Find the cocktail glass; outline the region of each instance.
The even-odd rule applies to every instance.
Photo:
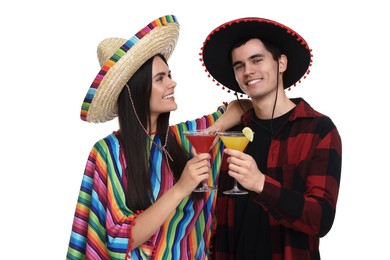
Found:
[[[207,153],[209,152],[214,141],[218,136],[216,131],[196,130],[189,130],[191,131],[187,131],[183,132],[183,133],[190,142],[195,149],[197,153]],[[217,187],[213,186],[209,186],[206,181],[203,181],[201,185],[201,186],[194,190],[194,192],[206,192],[213,191],[217,189]],[[211,172],[209,176],[212,176]]]
[[[249,140],[242,132],[236,131],[228,131],[224,132],[220,132],[218,133],[219,137],[222,141],[226,148],[231,149],[237,150],[243,152],[247,146],[249,142]],[[236,179],[234,179],[234,185],[232,189],[231,190],[223,191],[224,194],[235,195],[241,195],[248,194],[248,192],[240,189],[238,188],[238,184]]]

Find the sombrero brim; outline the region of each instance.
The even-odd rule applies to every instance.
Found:
[[[109,121],[117,116],[117,100],[122,89],[134,73],[150,58],[160,53],[168,60],[175,48],[179,34],[179,25],[176,17],[172,15],[168,15],[159,18],[150,23],[122,45],[102,67],[89,89],[87,94],[83,101],[80,115],[82,120],[96,123]]]
[[[300,35],[289,28],[281,24],[271,20],[260,18],[243,18],[228,22],[218,27],[211,32],[206,39],[202,48],[201,59],[208,73],[219,83],[235,92],[244,93],[236,82],[230,58],[230,52],[233,45],[239,40],[244,38],[253,37],[262,39],[278,47],[282,53],[286,55],[288,59],[288,65],[283,77],[285,89],[295,84],[306,74],[311,63],[311,52],[307,43]]]

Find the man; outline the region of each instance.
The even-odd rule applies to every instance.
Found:
[[[225,149],[226,164],[221,167],[229,174],[220,173],[217,205],[217,229],[213,237],[214,249],[213,255],[215,259],[320,259],[319,240],[329,232],[334,221],[341,174],[341,139],[336,127],[330,118],[316,111],[302,98],[289,99],[284,90],[298,82],[306,75],[311,64],[311,51],[305,40],[296,32],[280,23],[262,18],[243,18],[228,22],[214,29],[207,37],[203,47],[202,58],[207,71],[220,84],[235,92],[248,95],[254,107],[242,116],[242,125],[235,128],[250,127],[254,132],[254,140],[249,144],[246,153]],[[225,195],[221,191],[232,188],[231,177],[235,178],[243,188],[249,191],[248,195]]]

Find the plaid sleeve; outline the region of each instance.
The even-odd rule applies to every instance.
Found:
[[[268,160],[268,172],[262,193],[258,196],[257,201],[267,209],[278,223],[287,227],[307,234],[321,237],[327,234],[333,223],[338,195],[341,171],[341,139],[337,130],[330,118],[326,117],[320,117],[315,124],[303,125],[298,125],[299,130],[292,128],[288,138],[284,138],[272,144]]]

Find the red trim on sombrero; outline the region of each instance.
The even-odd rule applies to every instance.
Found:
[[[93,81],[88,91],[86,96],[83,101],[80,116],[82,120],[87,121],[87,116],[89,108],[96,92],[102,81],[104,77],[107,73],[127,52],[130,48],[151,31],[155,28],[160,26],[164,26],[170,23],[176,23],[178,22],[177,18],[173,15],[166,15],[155,20],[150,23],[142,29],[120,47],[114,54],[101,68],[98,74]]]

